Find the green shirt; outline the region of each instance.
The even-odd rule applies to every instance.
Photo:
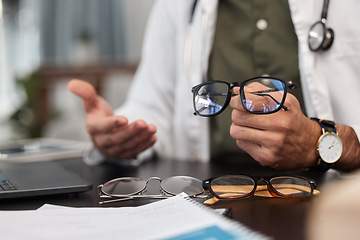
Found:
[[[294,81],[298,85],[297,89],[291,91],[299,100],[304,112],[305,112],[301,88],[298,66],[297,38],[291,18],[289,9],[288,0],[219,0],[216,30],[214,38],[214,42],[209,61],[209,69],[208,74],[210,79],[215,80],[221,80],[229,82],[240,82],[250,78],[265,75]],[[213,159],[217,156],[231,153],[244,154],[244,152],[237,147],[234,139],[230,137],[231,113],[232,110],[230,106],[224,112],[217,116],[210,118],[211,156]]]

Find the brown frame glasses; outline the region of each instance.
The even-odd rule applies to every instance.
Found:
[[[204,190],[209,192],[216,198],[224,200],[233,200],[247,198],[254,196],[255,192],[260,190],[264,190],[264,188],[258,190],[258,183],[262,182],[266,183],[267,189],[272,196],[276,197],[294,199],[307,199],[311,197],[316,187],[315,181],[301,176],[284,175],[280,175],[264,177],[254,177],[246,175],[224,175],[226,176],[215,177],[204,180],[202,184]]]

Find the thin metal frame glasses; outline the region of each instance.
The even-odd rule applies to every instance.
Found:
[[[245,110],[254,114],[270,114],[279,111],[280,109],[287,110],[289,109],[284,105],[288,89],[293,89],[297,87],[292,81],[279,79],[270,77],[256,77],[240,82],[234,82],[230,83],[222,81],[216,80],[207,81],[197,85],[192,88],[193,97],[194,113],[196,115],[209,117],[217,115],[224,111],[229,104],[231,97],[235,95],[232,90],[235,87],[240,87],[239,93],[242,104]]]
[[[151,198],[160,199],[170,197],[185,192],[188,196],[192,197],[196,197],[204,193],[202,186],[202,181],[196,178],[188,176],[173,176],[167,178],[163,180],[158,177],[151,177],[146,180],[140,178],[134,177],[123,177],[114,179],[107,182],[98,186],[98,191],[100,198],[107,198],[113,200],[102,201],[98,204],[103,204],[113,202],[136,199],[137,198]],[[156,180],[160,182],[160,188],[161,192],[157,195],[150,195],[146,194],[147,185],[150,180]]]

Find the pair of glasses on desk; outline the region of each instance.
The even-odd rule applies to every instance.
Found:
[[[98,186],[98,191],[100,198],[110,199],[112,200],[105,200],[98,203],[102,204],[120,201],[136,199],[143,198],[147,198],[158,199],[167,198],[178,194],[184,192],[190,197],[198,197],[204,194],[202,186],[202,181],[193,177],[187,176],[173,176],[163,180],[158,177],[151,177],[146,180],[134,177],[123,177],[111,180],[103,184]],[[146,189],[149,181],[156,180],[160,182],[160,186],[161,192],[157,195],[150,195],[146,194]]]
[[[234,200],[246,198],[254,196],[258,192],[261,194],[265,189],[269,192],[271,196],[283,198],[298,199],[308,199],[314,193],[319,193],[315,190],[316,186],[315,181],[299,176],[287,176],[255,177],[244,175],[227,175],[223,176],[210,178],[202,181],[196,178],[188,176],[175,176],[167,178],[163,180],[158,177],[152,177],[146,180],[134,177],[125,177],[114,179],[98,186],[98,190],[100,198],[110,199],[99,202],[99,204],[142,198],[149,198],[158,199],[170,197],[184,192],[189,196],[195,198],[209,198],[208,192],[214,197],[203,202],[209,205],[221,200]],[[161,194],[155,195],[147,195],[146,192],[147,185],[150,180],[157,180],[160,182]],[[261,182],[264,182],[266,187],[257,184]]]

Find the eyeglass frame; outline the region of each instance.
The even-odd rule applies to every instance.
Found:
[[[176,194],[170,192],[163,188],[161,184],[164,181],[170,178],[177,177],[185,177],[197,180],[201,182],[203,181],[199,179],[191,176],[173,176],[162,179],[160,177],[152,176],[154,177],[150,177],[146,180],[142,179],[138,177],[122,177],[113,179],[106,182],[97,186],[99,198],[110,198],[113,200],[101,201],[98,203],[101,205],[107,203],[122,201],[135,199],[137,198],[141,198],[162,199],[172,197],[176,195]],[[145,187],[140,190],[136,192],[131,194],[117,195],[112,195],[105,192],[102,189],[105,184],[119,180],[120,179],[139,179],[145,182]],[[160,183],[160,189],[162,194],[156,195],[141,195],[147,188],[148,182],[151,180],[158,180]],[[201,197],[201,195],[205,193],[204,190],[201,193],[195,194],[188,197],[194,198],[197,197]]]
[[[244,174],[239,174],[237,175],[226,175],[214,177],[212,177],[208,179],[202,181],[202,186],[204,190],[204,192],[209,192],[216,198],[222,200],[237,200],[242,199],[249,198],[255,195],[257,187],[258,187],[258,182],[262,181],[266,183],[269,193],[274,197],[284,198],[291,199],[300,199],[305,200],[309,198],[313,195],[314,191],[316,188],[316,183],[314,180],[304,177],[296,175],[282,175],[260,176],[252,176]],[[242,176],[247,177],[253,180],[254,182],[254,186],[253,190],[249,193],[241,197],[228,198],[224,198],[220,196],[213,191],[211,187],[211,182],[216,179],[219,178],[230,177],[232,176],[237,176],[235,177]],[[270,181],[272,178],[276,178],[277,177],[281,177],[298,178],[303,180],[309,183],[311,191],[308,197],[290,197],[279,192],[273,187]]]
[[[191,91],[193,94],[193,106],[195,110],[194,115],[202,116],[205,117],[209,117],[218,115],[224,111],[228,107],[230,100],[232,96],[236,96],[238,95],[231,92],[234,87],[240,87],[239,93],[241,100],[242,105],[246,111],[255,114],[270,114],[274,113],[278,111],[282,108],[283,110],[287,111],[288,109],[284,104],[288,90],[289,89],[295,89],[297,86],[293,81],[289,80],[284,80],[279,78],[269,77],[263,76],[265,77],[256,77],[245,80],[241,82],[232,82],[230,83],[225,81],[219,80],[211,80],[204,82],[192,87]],[[244,87],[247,82],[255,80],[256,79],[265,79],[276,80],[280,81],[285,84],[283,98],[281,102],[279,107],[274,111],[268,112],[253,112],[247,109],[243,100],[244,98]],[[225,83],[228,87],[227,96],[224,104],[222,108],[218,112],[211,114],[206,115],[199,113],[196,109],[196,102],[195,100],[196,94],[201,87],[205,85],[211,84],[212,83]]]

